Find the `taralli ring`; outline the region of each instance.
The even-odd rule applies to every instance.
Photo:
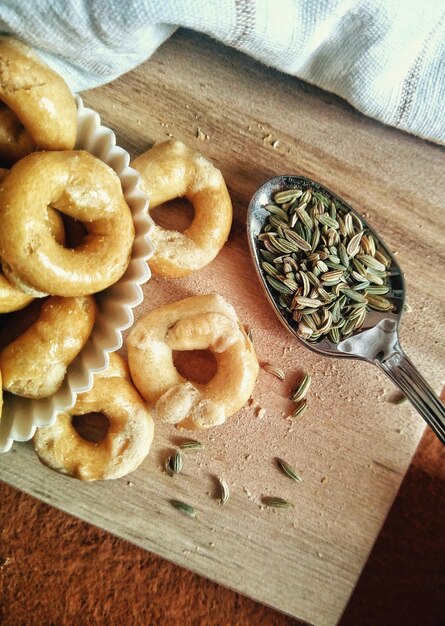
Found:
[[[192,224],[183,233],[164,229],[156,225],[152,235],[155,252],[148,262],[154,274],[166,277],[178,277],[185,276],[204,267],[214,259],[227,240],[232,222],[232,203],[221,172],[200,154],[190,149],[178,140],[171,140],[158,145],[134,160],[131,165],[141,174],[143,184],[150,198],[150,208],[154,208],[172,199],[185,196],[193,205],[195,214]]]
[[[25,307],[33,300],[33,296],[26,294],[6,278],[0,270],[0,314],[17,311]],[[59,213],[49,208],[47,212],[47,217],[49,225],[55,239],[60,245],[64,245],[65,239],[65,233],[62,219]],[[0,173],[0,181],[1,179],[1,171]]]
[[[73,96],[63,79],[43,62],[26,46],[10,37],[0,37],[0,100],[3,104],[0,109],[0,164],[8,166],[38,148],[49,150],[72,150],[76,141],[77,125],[77,114]]]
[[[95,300],[90,296],[85,297],[71,298],[51,297],[43,303],[38,320],[31,325],[25,332],[0,351],[0,369],[3,379],[3,389],[20,396],[31,398],[42,398],[50,396],[60,388],[66,374],[67,367],[84,346],[93,328],[96,312]]]
[[[190,297],[153,310],[136,324],[127,340],[129,366],[134,383],[144,398],[155,407],[157,416],[163,421],[191,429],[207,428],[221,424],[243,406],[251,395],[258,372],[258,362],[251,342],[239,322],[234,308],[217,294]],[[173,350],[206,350],[213,352],[217,365],[216,375],[206,384],[192,383],[181,376],[173,364]]]
[[[17,287],[10,282],[0,271],[0,314],[19,310],[25,307],[33,300],[33,296],[27,295]]]
[[[153,437],[154,427],[151,415],[142,399],[130,381],[125,363],[117,354],[110,354],[110,368],[95,375],[93,389],[78,396],[75,406],[68,412],[60,414],[53,425],[46,428],[38,429],[33,440],[35,449],[40,459],[44,464],[57,471],[84,480],[99,480],[119,478],[135,470],[148,454]],[[104,413],[110,423],[107,435],[102,441],[95,443],[87,441],[81,437],[72,425],[72,416],[83,415],[92,412]]]
[[[3,271],[9,280],[27,294],[37,296],[48,294],[62,296],[82,296],[100,291],[114,283],[123,275],[129,263],[134,237],[134,227],[131,212],[124,198],[119,178],[109,166],[85,151],[32,153],[14,165],[0,186],[0,255]],[[48,207],[55,207],[61,212],[82,222],[89,232],[81,243],[73,249],[64,247],[55,240],[47,218]]]

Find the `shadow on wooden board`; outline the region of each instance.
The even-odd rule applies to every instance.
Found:
[[[445,449],[429,429],[424,436],[372,552],[339,626],[433,626],[444,626],[445,619]]]

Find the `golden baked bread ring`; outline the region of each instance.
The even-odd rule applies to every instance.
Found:
[[[0,110],[0,163],[8,166],[38,148],[49,150],[72,150],[76,141],[77,127],[77,113],[73,96],[63,79],[45,64],[26,46],[10,37],[0,37],[0,100],[5,105]]]
[[[27,306],[34,298],[31,296],[26,294],[14,285],[0,272],[0,314],[19,310]]]
[[[6,277],[5,277],[0,270],[0,314],[20,310],[29,304],[34,299],[30,296],[25,294],[19,289],[8,281]],[[9,171],[8,169],[2,168],[0,166],[0,182],[4,180]],[[2,125],[0,120],[0,136],[2,131]],[[0,117],[2,112],[0,109]],[[62,225],[62,231],[63,229],[63,223]]]
[[[13,166],[0,186],[0,256],[3,270],[8,279],[25,292],[34,295],[82,296],[100,291],[117,281],[124,273],[129,263],[134,237],[134,227],[131,212],[124,198],[119,178],[109,166],[85,151],[36,152],[25,157]],[[82,243],[73,249],[65,248],[56,242],[45,218],[49,206],[83,222],[88,232]]]
[[[149,261],[149,265],[154,274],[166,277],[178,277],[185,276],[204,267],[214,259],[228,238],[232,221],[232,204],[221,172],[200,154],[192,150],[176,139],[158,145],[137,158],[131,164],[141,175],[144,187],[150,197],[150,209],[175,198],[185,196],[193,205],[195,213],[192,223],[183,233],[164,229],[156,225],[151,237],[156,251]]]
[[[113,352],[110,356],[110,369],[94,374],[94,384],[92,389],[78,396],[76,404],[70,411],[58,415],[53,425],[36,431],[33,441],[36,452],[43,463],[56,471],[84,480],[99,480],[119,478],[135,470],[142,462],[147,455],[153,438],[154,426],[151,414],[140,396],[128,378],[123,360]],[[87,441],[81,437],[72,425],[72,416],[84,414],[99,412],[105,414],[110,423],[108,433],[102,441],[95,443]]]
[[[58,390],[63,382],[68,366],[86,343],[94,324],[96,312],[96,306],[92,296],[72,298],[51,297],[43,303],[39,318],[21,335],[0,351],[0,368],[3,378],[3,389],[20,396],[31,398],[42,398],[50,396]]]
[[[143,397],[155,407],[157,416],[163,421],[191,429],[208,428],[222,423],[242,407],[251,395],[258,372],[258,362],[251,342],[240,323],[232,306],[216,293],[192,297],[152,310],[134,326],[127,340],[129,366],[133,381]],[[198,350],[209,349],[213,354],[217,364],[216,375],[206,384],[191,383],[181,376],[173,364],[173,350]]]
[[[26,294],[4,276],[0,269],[0,314],[20,310],[29,304],[33,300],[33,296]],[[65,232],[62,218],[58,212],[52,209],[48,208],[47,214],[48,224],[56,241],[62,246],[65,241]],[[0,170],[0,182],[2,174]]]

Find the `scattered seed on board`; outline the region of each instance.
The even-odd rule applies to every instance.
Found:
[[[302,415],[306,411],[307,407],[307,399],[303,399],[301,402],[300,401],[290,417],[294,419]]]
[[[180,511],[189,517],[193,518],[197,518],[199,514],[196,511],[193,507],[179,500],[172,499],[171,501],[170,499],[170,504],[176,509]]]
[[[229,486],[225,480],[219,478],[218,480],[219,482],[221,494],[220,495],[220,504],[223,505],[227,502],[230,496],[230,491]]]
[[[261,366],[267,372],[273,375],[281,380],[284,380],[285,376],[285,374],[283,370],[271,364],[267,363]]]
[[[189,450],[194,450],[203,449],[204,445],[200,442],[196,440],[189,440],[182,442],[179,444],[179,448],[186,451]]]
[[[261,500],[262,504],[269,507],[280,508],[285,508],[294,507],[293,503],[290,502],[280,497],[270,496],[263,496]]]
[[[295,389],[292,394],[291,399],[295,402],[299,402],[305,398],[311,384],[311,378],[310,374],[306,373],[303,377],[301,381]]]
[[[167,457],[164,466],[165,470],[172,476],[177,473],[181,472],[183,465],[183,461],[182,456],[179,451],[172,456]]]
[[[173,456],[171,460],[171,467],[173,472],[176,473],[180,473],[182,469],[183,465],[183,459],[181,454],[178,450]]]
[[[276,459],[277,463],[282,472],[288,476],[288,477],[297,482],[302,482],[302,479],[296,472],[284,459],[278,458]]]

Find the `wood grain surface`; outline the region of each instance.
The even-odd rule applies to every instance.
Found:
[[[401,336],[404,347],[436,390],[440,389],[445,349],[440,322],[444,306],[444,213],[440,205],[445,192],[443,149],[364,118],[341,100],[273,70],[201,36],[179,32],[146,63],[111,84],[84,94],[84,99],[117,134],[118,143],[135,157],[153,144],[173,136],[200,150],[223,171],[234,205],[234,223],[228,243],[212,265],[186,279],[169,280],[154,278],[145,286],[145,301],[136,311],[137,319],[152,307],[197,293],[219,292],[234,304],[244,325],[252,329],[259,360],[280,366],[287,374],[283,382],[261,370],[254,394],[255,404],[242,410],[222,427],[200,434],[205,450],[186,455],[183,474],[171,478],[163,470],[163,460],[183,434],[158,423],[152,453],[130,478],[88,485],[53,473],[39,463],[30,444],[15,444],[12,452],[0,457],[0,478],[39,498],[212,579],[317,626],[333,625],[338,621],[398,489],[425,425],[409,406],[391,404],[394,388],[375,367],[359,362],[322,358],[306,350],[287,335],[265,300],[248,255],[244,223],[248,202],[255,189],[266,179],[281,173],[304,175],[320,181],[364,214],[397,255],[405,274],[412,313],[404,317]],[[285,418],[290,412],[289,391],[304,369],[314,376],[307,413],[293,422]],[[259,503],[263,495],[280,495],[296,505],[287,511],[264,509]],[[274,461],[280,455],[297,469],[304,481],[297,485],[278,472]],[[199,519],[189,519],[171,508],[170,498],[183,499],[199,511]],[[232,496],[224,507],[218,504],[216,477],[222,477],[230,484]],[[264,417],[257,415],[259,406],[265,409]]]

